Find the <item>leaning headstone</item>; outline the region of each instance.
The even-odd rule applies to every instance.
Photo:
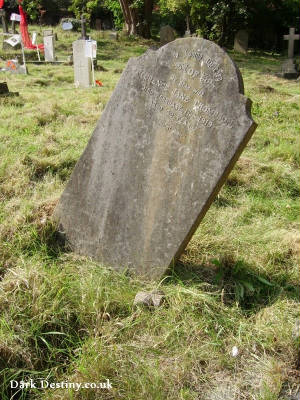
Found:
[[[167,25],[161,28],[159,33],[160,37],[160,43],[162,46],[166,44],[175,40],[175,32],[173,28],[171,26]]]
[[[11,36],[3,41],[3,50],[10,50],[15,49],[13,50],[21,49],[21,35],[17,34],[15,34]]]
[[[249,36],[247,31],[245,30],[239,30],[236,34],[234,40],[234,50],[243,54],[246,54],[248,49],[248,38]]]
[[[92,69],[91,58],[86,56],[87,46],[87,41],[80,39],[73,43],[73,54],[74,76],[74,82],[76,87],[80,87],[87,88],[92,85]]]
[[[45,61],[50,62],[54,62],[56,61],[55,52],[55,45],[54,47],[55,40],[53,35],[51,36],[44,36],[43,41],[44,39],[44,55]]]
[[[213,42],[196,38],[187,38],[174,41],[156,51],[149,50],[142,56],[130,59],[107,105],[83,154],[77,164],[55,210],[55,217],[59,222],[59,230],[65,237],[74,251],[91,257],[110,267],[120,270],[128,269],[137,274],[151,278],[157,278],[179,258],[250,138],[256,127],[250,115],[251,101],[243,95],[243,81],[237,67],[227,54]]]
[[[296,69],[296,67],[294,59],[294,42],[300,38],[299,34],[295,34],[295,28],[290,28],[289,31],[289,35],[284,35],[284,40],[288,40],[288,59],[285,60],[282,65],[282,71],[281,76],[287,79],[295,79],[299,76],[299,72]]]

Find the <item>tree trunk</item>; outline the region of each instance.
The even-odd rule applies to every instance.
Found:
[[[152,16],[154,1],[152,0],[144,0],[144,22],[143,37],[149,39],[151,38],[151,30]]]
[[[136,11],[132,6],[131,8],[131,1],[129,0],[119,0],[122,10],[125,22],[126,29],[128,35],[133,35],[137,34],[137,21],[138,23]]]
[[[126,29],[128,35],[134,35],[138,34],[146,38],[151,38],[151,29],[152,15],[154,0],[144,0],[144,7],[142,11],[143,16],[141,18],[140,14],[136,8],[132,7],[132,0],[119,0],[123,14],[125,22]]]

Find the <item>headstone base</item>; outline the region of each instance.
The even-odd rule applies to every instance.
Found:
[[[19,93],[17,92],[9,92],[9,90],[6,82],[0,82],[0,97],[6,97],[19,96]]]
[[[287,79],[297,79],[299,75],[299,71],[297,71],[296,66],[294,59],[286,59],[282,65],[282,71],[279,75],[284,78]]]

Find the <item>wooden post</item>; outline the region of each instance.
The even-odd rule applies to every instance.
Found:
[[[82,39],[85,40],[87,39],[86,32],[86,24],[85,26],[86,21],[83,15],[81,15],[81,29]]]
[[[0,9],[0,14],[1,20],[3,31],[3,33],[8,33],[8,28],[6,18],[6,13],[4,9]]]

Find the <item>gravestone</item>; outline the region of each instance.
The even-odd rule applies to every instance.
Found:
[[[95,24],[95,28],[97,31],[101,31],[102,29],[102,23],[101,19],[97,18],[96,17]]]
[[[295,34],[295,28],[290,28],[289,31],[289,35],[284,35],[284,40],[288,40],[288,59],[285,60],[282,65],[282,72],[281,76],[288,79],[293,79],[297,78],[299,74],[297,70],[296,69],[294,58],[294,42],[299,39],[299,34]]]
[[[119,40],[119,36],[118,32],[114,31],[110,31],[112,32],[109,32],[109,39],[117,41]]]
[[[86,56],[86,40],[79,39],[73,43],[73,54],[74,76],[74,82],[76,87],[80,87],[87,88],[92,85],[92,69],[91,58]]]
[[[20,94],[17,92],[10,92],[9,90],[6,82],[0,82],[0,97],[8,97],[13,96],[17,96]]]
[[[15,49],[13,50],[21,49],[21,35],[17,34],[15,34],[11,36],[3,41],[3,50],[10,50]]]
[[[49,62],[53,62],[56,61],[55,53],[55,49],[54,45],[55,41],[53,34],[52,36],[45,36],[43,37],[44,45],[44,55],[45,61]]]
[[[234,40],[234,50],[243,54],[246,54],[248,49],[248,38],[249,36],[247,31],[245,30],[239,30],[236,34]]]
[[[6,63],[5,67],[0,70],[3,71],[9,72],[15,74],[27,74],[27,69],[25,64],[21,65],[19,63],[18,59],[9,59],[11,60],[7,60]]]
[[[43,30],[43,37],[52,36],[53,36],[53,30],[51,29],[46,29],[48,30]]]
[[[170,26],[168,25],[161,27],[160,31],[159,36],[160,34],[160,43],[162,46],[170,42],[175,40],[175,32],[173,28]]]
[[[243,81],[238,69],[232,60],[219,46],[207,40],[195,38],[184,38],[172,42],[156,51],[150,50],[140,57],[130,59],[103,113],[85,150],[77,164],[55,210],[54,218],[59,221],[59,229],[64,235],[74,251],[91,257],[110,267],[120,270],[127,268],[136,274],[150,278],[157,278],[179,258],[221,187],[256,127],[250,115],[251,101],[243,95]]]

